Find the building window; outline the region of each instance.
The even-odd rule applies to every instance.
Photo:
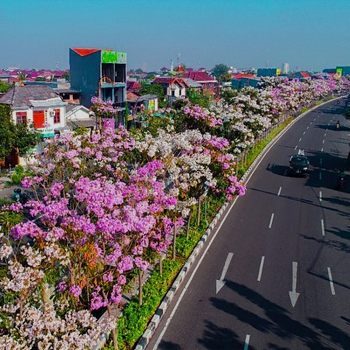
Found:
[[[16,112],[16,123],[18,124],[22,124],[27,125],[27,112]]]
[[[60,109],[55,109],[54,112],[55,110],[54,118],[54,122],[55,124],[60,123]]]

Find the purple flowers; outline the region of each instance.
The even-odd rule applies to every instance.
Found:
[[[60,282],[58,286],[58,290],[61,292],[65,291],[67,288],[67,284],[64,282]]]
[[[57,183],[59,182],[52,184],[51,188],[50,189],[50,190],[52,197],[57,198],[60,196],[61,192],[64,187],[65,186],[61,183]]]
[[[73,297],[77,298],[81,295],[82,291],[80,287],[81,286],[76,285],[72,285],[69,290],[69,293],[74,296]]]

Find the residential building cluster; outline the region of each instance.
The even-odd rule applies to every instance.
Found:
[[[114,107],[118,107],[118,117],[117,124],[128,125],[139,112],[158,113],[160,103],[170,106],[177,98],[186,98],[189,89],[202,93],[207,93],[217,97],[220,90],[220,85],[240,89],[246,86],[258,87],[264,76],[283,76],[293,79],[311,79],[316,76],[323,75],[341,76],[350,73],[350,67],[340,66],[333,69],[325,69],[322,73],[298,72],[289,73],[289,63],[283,63],[282,68],[263,68],[239,71],[230,66],[225,81],[215,78],[212,71],[208,71],[204,67],[197,70],[180,65],[174,68],[172,63],[170,69],[163,67],[158,72],[144,72],[140,69],[136,71],[132,70],[127,71],[127,53],[115,51],[109,49],[87,48],[70,48],[69,53],[70,70],[24,70],[14,67],[0,71],[0,81],[15,85],[8,92],[0,96],[0,104],[10,105],[12,112],[13,123],[31,124],[47,138],[83,126],[93,131],[99,127],[96,117],[91,111],[92,97],[99,97],[105,101],[110,101]],[[164,94],[161,102],[157,94],[141,94],[142,86],[156,84],[162,87]]]

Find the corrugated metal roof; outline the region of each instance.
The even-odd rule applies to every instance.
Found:
[[[21,108],[30,106],[31,104],[30,100],[46,100],[56,98],[60,98],[56,92],[51,88],[47,86],[28,85],[24,86],[16,86],[12,89],[8,91],[5,95],[0,98],[0,104],[6,104],[10,105],[15,108]]]
[[[202,86],[203,85],[197,82],[192,79],[188,78],[182,78],[182,80],[183,80],[187,83],[189,87],[196,88],[201,88]]]
[[[128,100],[128,102],[140,102],[148,100],[157,99],[158,97],[157,95],[149,94],[145,95],[143,95],[133,99]]]
[[[83,127],[96,127],[96,120],[92,119],[87,119],[85,120],[67,120],[67,126],[72,127],[70,128]]]
[[[82,105],[76,104],[68,104],[66,107],[66,116],[68,117],[69,114],[74,111],[74,112],[81,109],[82,110],[88,113],[89,113],[89,109]]]
[[[45,108],[53,106],[64,106],[68,104],[67,102],[63,102],[61,98],[59,97],[54,97],[56,98],[52,98],[44,100],[29,100],[30,104],[35,108],[41,108],[41,107]]]

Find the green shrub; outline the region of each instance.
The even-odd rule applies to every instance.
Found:
[[[156,311],[168,289],[176,277],[182,266],[182,262],[168,259],[163,261],[163,272],[160,276],[159,269],[159,264],[155,269],[150,277],[143,287],[143,303],[141,307],[139,305],[139,299],[136,295],[131,302],[127,304],[118,322],[118,339],[119,349],[122,350],[131,349],[135,343],[142,335],[149,321]],[[111,349],[114,347],[107,347]]]
[[[19,165],[17,165],[14,169],[15,172],[11,175],[11,181],[10,185],[19,185],[24,177],[30,175],[30,173],[27,169],[26,171],[23,166]]]

